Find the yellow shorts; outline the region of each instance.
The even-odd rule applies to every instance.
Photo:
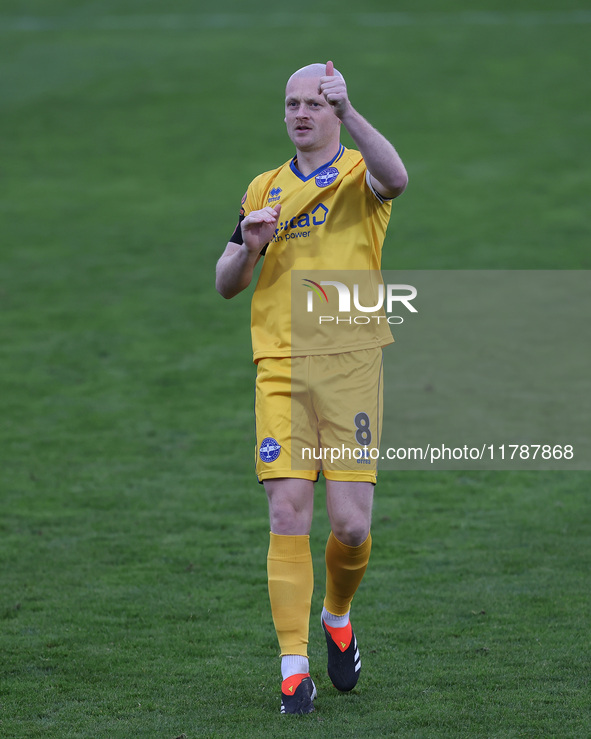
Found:
[[[382,416],[382,349],[375,348],[339,354],[262,359],[258,362],[255,405],[256,419],[256,472],[259,480],[287,477],[317,480],[320,469],[329,480],[366,481],[375,483]]]

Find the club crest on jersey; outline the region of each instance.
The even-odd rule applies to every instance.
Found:
[[[282,191],[282,189],[278,187],[275,187],[270,190],[268,200],[267,202],[270,203],[275,202],[280,200],[280,195]]]
[[[330,185],[336,180],[339,175],[339,170],[335,167],[328,167],[328,168],[319,173],[315,178],[316,185],[321,188],[326,187]]]
[[[262,442],[259,451],[259,455],[262,461],[266,463],[273,463],[279,456],[281,451],[281,447],[275,439],[271,437],[267,437]]]

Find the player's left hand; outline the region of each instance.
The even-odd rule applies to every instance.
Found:
[[[334,74],[334,66],[332,61],[328,61],[326,65],[326,70],[325,75],[320,78],[319,87],[319,93],[323,95],[327,101],[332,107],[336,115],[340,118],[342,118],[350,104],[348,97],[346,84],[344,78]]]

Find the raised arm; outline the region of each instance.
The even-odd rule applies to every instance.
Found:
[[[320,78],[319,90],[324,96],[354,141],[363,157],[371,177],[372,185],[380,194],[387,198],[395,198],[403,192],[408,182],[407,172],[400,158],[392,144],[380,133],[359,113],[354,109],[348,97],[345,80],[339,76],[335,76],[333,63],[329,61],[326,66],[326,75]]]
[[[278,203],[274,208],[268,207],[261,210],[251,212],[241,222],[242,239],[244,243],[240,244],[229,242],[226,247],[216,266],[216,289],[224,298],[229,299],[248,287],[252,279],[254,268],[260,257],[261,252],[265,245],[270,242],[274,235],[281,207]]]

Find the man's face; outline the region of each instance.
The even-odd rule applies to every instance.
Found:
[[[332,107],[318,91],[319,78],[302,76],[296,76],[290,80],[286,88],[285,117],[288,135],[298,150],[303,151],[314,151],[330,146],[340,139],[340,121],[334,113]]]

